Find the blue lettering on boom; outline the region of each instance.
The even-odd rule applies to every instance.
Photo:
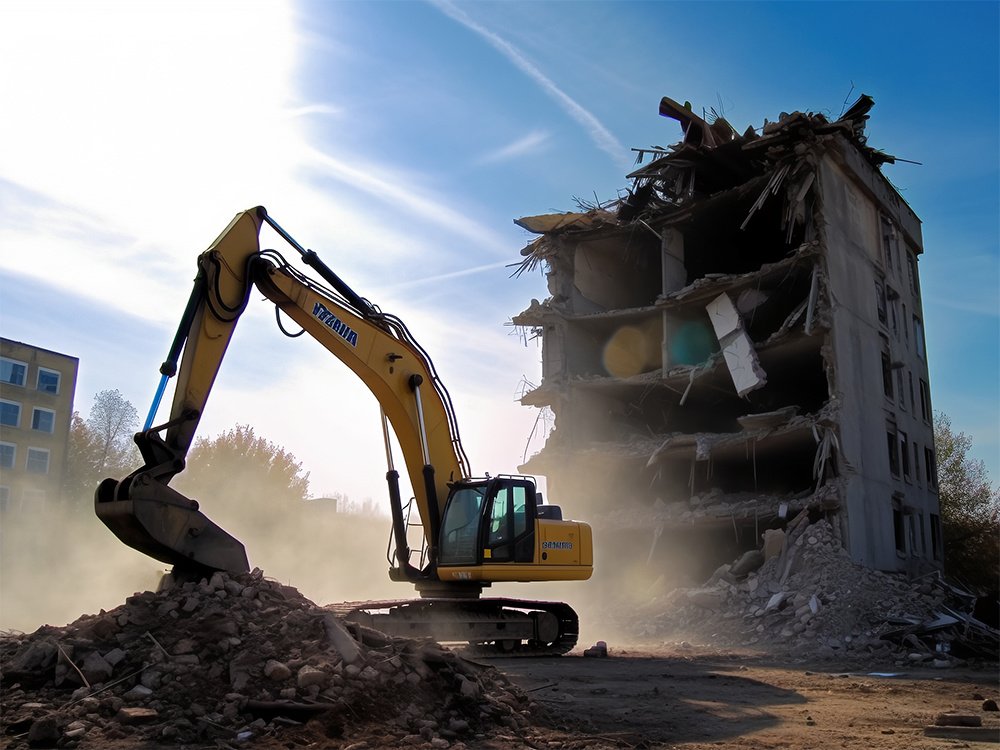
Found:
[[[313,309],[312,314],[322,323],[342,338],[353,347],[357,347],[358,336],[357,332],[352,329],[340,320],[327,308],[322,303],[316,302]]]

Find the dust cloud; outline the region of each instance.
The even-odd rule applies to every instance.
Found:
[[[0,630],[30,632],[45,624],[61,627],[82,615],[115,608],[136,591],[155,590],[168,566],[123,545],[89,508],[66,514],[36,511],[5,514],[0,532]],[[251,567],[260,567],[268,577],[298,588],[306,597],[320,604],[378,598],[405,598],[412,595],[412,588],[388,581],[386,551],[391,521],[386,517],[337,513],[319,503],[299,502],[294,507],[278,508],[247,497],[243,508],[221,497],[218,506],[206,498],[198,498],[206,515],[245,544]]]

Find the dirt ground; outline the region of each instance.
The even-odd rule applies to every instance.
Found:
[[[525,734],[526,745],[538,747],[642,747],[693,750],[725,748],[850,748],[880,750],[984,746],[978,740],[928,737],[923,731],[942,711],[979,714],[985,727],[992,728],[992,742],[1000,742],[1000,713],[982,711],[984,699],[998,699],[998,677],[996,664],[978,668],[901,670],[895,667],[877,675],[869,671],[835,671],[827,664],[816,670],[796,666],[783,666],[774,659],[731,653],[664,648],[653,650],[611,651],[608,658],[584,658],[576,654],[556,659],[506,660],[496,666],[552,714],[556,729]]]
[[[288,749],[370,750],[401,747],[444,748],[452,750],[514,750],[518,748],[652,748],[683,750],[844,748],[862,750],[973,748],[1000,742],[1000,712],[983,711],[984,700],[1000,700],[997,664],[972,664],[946,669],[857,668],[840,670],[828,662],[814,668],[758,654],[719,650],[686,644],[609,650],[607,658],[587,658],[579,651],[563,657],[477,660],[471,666],[505,677],[526,695],[520,720],[481,724],[472,732],[448,741],[400,732],[388,715],[344,734],[337,716],[326,714],[244,737],[234,731],[208,742],[156,742],[125,731],[82,742],[80,748],[102,747],[106,750],[150,750],[161,747],[194,750]],[[951,737],[927,736],[924,731],[943,711],[979,715],[984,728],[974,738],[953,730]],[[76,743],[27,744],[24,732],[3,732],[0,748],[74,747]]]

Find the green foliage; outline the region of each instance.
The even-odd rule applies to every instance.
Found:
[[[981,594],[996,589],[1000,580],[1000,490],[992,487],[984,463],[967,457],[972,444],[972,439],[963,433],[953,431],[949,417],[936,412],[934,431],[939,493],[943,531],[945,573],[967,588]]]

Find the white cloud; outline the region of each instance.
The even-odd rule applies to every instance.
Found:
[[[411,183],[403,175],[391,173],[385,166],[356,164],[351,164],[315,149],[309,149],[307,160],[313,169],[321,170],[343,183],[368,194],[387,206],[391,212],[402,212],[413,218],[435,225],[449,233],[473,241],[477,250],[503,256],[510,256],[510,244],[507,239],[470,218],[468,214],[448,204],[447,199],[430,197],[430,190]],[[391,224],[392,214],[383,210],[382,214]],[[372,222],[372,227],[378,227],[378,223]]]
[[[550,133],[535,130],[509,144],[486,154],[475,162],[480,165],[498,163],[518,158],[525,155],[539,151],[541,146],[550,138]]]
[[[477,23],[462,10],[452,3],[445,0],[431,0],[432,4],[446,15],[482,37],[532,80],[580,125],[584,128],[595,145],[618,162],[627,151],[608,129],[591,113],[564,92],[550,79],[521,53],[514,45]]]

